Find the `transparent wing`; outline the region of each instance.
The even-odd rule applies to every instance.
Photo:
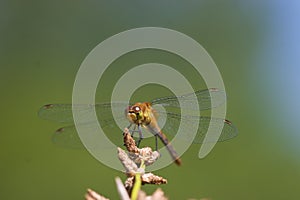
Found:
[[[77,149],[81,149],[84,148],[84,147],[80,139],[76,129],[75,125],[71,125],[69,126],[63,127],[57,130],[52,137],[52,139],[53,143],[59,146],[64,147]],[[123,143],[122,130],[116,125],[114,120],[112,119],[110,120],[104,120],[100,121],[100,123],[101,127],[105,134],[107,138],[109,138],[111,142],[115,143],[116,145],[121,146]],[[92,124],[96,122],[88,122],[90,123],[86,123],[78,125],[79,126],[84,126],[84,129],[91,133],[91,132],[95,133],[96,129],[92,128]],[[123,120],[127,127],[130,123],[123,117],[123,118],[118,120]]]
[[[112,141],[115,142],[121,139],[122,140],[122,131],[118,127],[114,121],[118,121],[119,125],[126,127],[129,123],[124,114],[124,110],[129,104],[125,102],[114,102],[112,103],[101,103],[93,105],[75,105],[74,109],[81,114],[82,117],[89,114],[92,110],[94,105],[98,118],[98,120],[104,130]],[[38,114],[40,118],[57,122],[73,124],[72,104],[49,104],[44,106],[39,110]],[[77,133],[75,125],[69,125],[71,126],[66,126],[59,129],[53,134],[52,140],[56,145],[65,147],[70,148],[83,148],[83,145]],[[84,128],[88,130],[95,121],[86,121],[85,123],[78,125],[86,127]],[[116,111],[117,115],[113,118],[111,111],[112,105]],[[121,135],[111,134],[107,134],[112,132],[117,132],[121,134]],[[95,131],[94,129],[89,131]]]
[[[184,133],[180,134],[180,138],[188,141],[193,140],[193,143],[203,143],[204,138],[207,134],[209,124],[212,131],[212,134],[217,136],[217,132],[221,124],[223,127],[221,134],[218,138],[211,137],[209,138],[213,139],[205,142],[224,141],[230,139],[236,136],[238,132],[236,128],[229,120],[213,118],[202,116],[201,117],[195,116],[182,116],[178,114],[163,112],[159,113],[158,124],[164,124],[162,130],[167,136],[173,137],[177,132],[181,122],[184,129]],[[198,130],[194,139],[193,137],[192,130]],[[197,120],[200,120],[198,125]]]
[[[85,104],[79,105],[74,105],[74,109],[83,117],[88,114],[92,112],[93,107],[96,107],[95,108],[99,121],[104,120],[108,120],[113,118],[111,112],[111,108],[113,107],[116,111],[117,115],[116,117],[124,116],[124,112],[125,108],[129,105],[125,102],[113,102],[111,103],[101,103],[93,105],[83,105]],[[64,123],[73,123],[72,104],[47,104],[49,105],[44,105],[38,112],[39,117],[43,119],[59,122]]]
[[[196,93],[191,93],[179,96],[173,96],[158,98],[151,101],[152,105],[159,104],[165,107],[178,108],[183,108],[193,110],[198,103],[200,110],[205,110],[220,106],[222,104],[226,101],[226,93],[216,88],[211,88],[209,89],[201,90],[194,92]],[[211,99],[215,99],[212,105]],[[179,100],[183,104],[179,105]],[[196,96],[197,98],[194,97]]]
[[[52,142],[57,145],[63,147],[76,149],[80,149],[84,148],[84,147],[76,131],[75,125],[71,125],[71,126],[62,127],[56,131],[55,132],[52,137]]]
[[[176,108],[181,108],[193,110],[197,103],[200,107],[200,110],[206,110],[220,105],[226,101],[226,95],[224,91],[221,91],[215,88],[210,88],[212,89],[208,89],[197,91],[194,93],[187,94],[179,96],[172,96],[155,99],[151,101],[153,105],[159,104],[165,107]],[[63,123],[73,123],[72,104],[49,104],[44,106],[39,110],[38,114],[40,118]],[[83,116],[91,112],[94,106],[97,114],[98,114],[99,120],[104,119],[104,120],[112,118],[111,113],[111,109],[112,107],[120,113],[120,115],[124,115],[124,110],[129,104],[125,102],[113,102],[109,103],[100,103],[93,105],[92,104],[88,105],[74,105],[73,109],[74,109]],[[212,97],[215,100],[212,106],[211,102]],[[179,101],[183,103],[180,106]],[[196,95],[197,99],[194,98]]]
[[[216,141],[221,142],[235,137],[238,133],[236,128],[230,121],[226,120],[207,117],[183,116],[176,114],[172,113],[160,112],[159,117],[158,123],[163,125],[161,126],[164,133],[169,139],[173,138],[177,132],[181,120],[182,126],[183,124],[184,133],[180,135],[179,139],[186,141],[192,141],[197,144],[202,143],[207,133],[208,128],[210,121],[212,130],[213,130],[223,124],[223,128],[220,137],[215,140],[205,142],[212,142]],[[56,145],[65,147],[70,148],[84,148],[77,133],[75,126],[71,125],[58,129],[53,136],[52,140]],[[123,141],[122,132],[123,128],[119,127],[115,124],[113,119],[109,120],[105,120],[101,121],[101,126],[107,137],[114,143],[118,146],[122,145]],[[86,123],[79,126],[86,126],[86,128],[89,128],[91,123]],[[193,139],[192,130],[197,130],[196,136]],[[127,120],[125,118],[123,123],[129,125]],[[197,119],[195,118],[199,118],[199,124],[196,123]],[[143,129],[143,133],[146,131]],[[89,130],[92,132],[93,130]]]
[[[174,113],[168,112],[158,112],[159,115],[159,122],[163,122],[160,119],[164,119],[165,123],[162,130],[167,135],[171,137],[175,135],[180,124],[180,120],[186,133],[182,135],[183,139],[191,139],[189,133],[195,128],[199,128],[196,136],[193,141],[195,143],[202,143],[207,131],[210,121],[212,128],[217,127],[223,122],[224,126],[221,135],[218,139],[218,141],[223,141],[235,137],[237,134],[237,130],[231,122],[223,119],[212,119],[208,117],[190,116],[182,116],[175,111]],[[122,132],[122,129],[128,125],[128,121],[124,118],[124,110],[129,104],[125,102],[113,102],[111,103],[101,103],[93,105],[75,105],[73,108],[80,113],[82,117],[89,114],[93,109],[95,107],[98,119],[103,129],[105,129],[108,134],[106,135],[113,141],[119,141],[123,138],[118,134],[110,134],[117,132]],[[220,105],[225,102],[226,98],[225,92],[215,89],[207,89],[205,90],[201,90],[194,93],[178,96],[174,96],[159,98],[152,101],[153,105],[159,104],[167,108],[181,108],[193,110],[196,104],[199,104],[201,110],[209,109]],[[38,114],[40,118],[65,123],[73,123],[72,104],[49,104],[44,106],[39,110]],[[74,125],[61,128],[57,130],[53,137],[53,142],[61,146],[65,146],[73,148],[82,148],[82,145]],[[111,112],[112,106],[116,111],[117,115],[114,120]],[[115,121],[122,122],[122,124],[120,128],[115,124]],[[216,100],[215,104],[211,105],[211,97]],[[90,126],[89,122],[79,126]],[[200,126],[196,122],[198,118],[200,121]],[[184,104],[179,105],[178,99]],[[196,94],[197,99],[193,98]]]

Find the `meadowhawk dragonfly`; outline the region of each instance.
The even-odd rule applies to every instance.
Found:
[[[182,115],[179,109],[186,109],[194,112],[197,103],[201,111],[210,109],[219,106],[225,102],[226,96],[224,92],[212,87],[211,89],[200,90],[193,93],[177,96],[172,96],[157,98],[149,102],[131,104],[120,102],[99,103],[87,106],[67,104],[49,104],[45,105],[39,110],[38,114],[40,118],[64,123],[73,123],[72,108],[77,110],[83,115],[92,111],[93,106],[98,114],[98,120],[103,127],[107,130],[111,129],[114,122],[111,112],[112,107],[119,110],[118,116],[113,116],[126,122],[122,128],[129,127],[132,133],[139,132],[139,137],[137,142],[138,146],[144,137],[141,128],[143,127],[155,136],[156,140],[156,150],[158,137],[166,147],[175,163],[180,166],[181,161],[177,153],[168,140],[169,136],[174,136],[179,123],[183,123],[187,132],[192,128],[198,128],[196,135],[192,139],[194,143],[202,143],[206,135],[207,131],[209,125],[213,127],[222,124],[223,128],[221,134],[218,138],[218,142],[230,139],[237,135],[237,129],[229,120],[223,119],[213,118],[206,116],[201,116],[196,112],[190,115]],[[82,146],[80,140],[76,133],[76,129],[74,124],[64,127],[57,130],[53,137],[54,143],[65,146],[74,147]],[[164,110],[154,110],[155,105],[163,106]],[[159,118],[165,119],[164,123],[161,125]],[[183,139],[190,139],[187,133]],[[214,104],[213,106],[211,100],[214,97]],[[122,139],[120,135],[116,134],[118,138]],[[82,125],[89,125],[87,123]]]

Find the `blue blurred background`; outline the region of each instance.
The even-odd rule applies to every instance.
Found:
[[[300,3],[296,0],[282,1],[278,0],[254,1],[213,0],[207,1],[120,1],[57,1],[0,1],[0,87],[2,93],[0,107],[0,199],[83,199],[86,188],[91,188],[112,199],[117,199],[114,177],[119,176],[124,180],[124,175],[101,164],[86,151],[57,147],[51,141],[52,133],[61,125],[39,119],[37,115],[38,108],[47,103],[70,103],[75,75],[85,57],[98,43],[119,32],[138,27],[153,26],[174,29],[190,36],[200,43],[209,53],[216,63],[223,77],[229,99],[227,117],[235,123],[239,131],[239,136],[231,141],[218,144],[206,158],[201,160],[196,158],[200,146],[193,146],[183,157],[184,165],[179,168],[173,164],[155,173],[168,178],[169,184],[161,186],[170,199],[182,199],[207,197],[213,199],[300,199],[299,119],[300,107],[299,77],[300,27]],[[128,63],[145,60],[149,62],[154,57],[158,62],[160,58],[155,52],[149,56],[144,52],[145,59],[138,55],[127,58]],[[157,186],[146,186],[142,188],[149,193],[155,190]],[[168,57],[162,62],[171,63],[179,63],[172,57]]]

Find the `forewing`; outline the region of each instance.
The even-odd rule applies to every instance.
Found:
[[[114,102],[112,103],[101,103],[93,105],[91,104],[74,105],[73,108],[76,112],[78,114],[82,117],[87,116],[93,111],[93,107],[96,107],[95,108],[99,121],[112,119],[112,106],[116,111],[117,115],[116,117],[124,116],[124,111],[128,105],[128,103],[124,102]],[[44,106],[39,110],[38,114],[40,118],[48,120],[55,121],[63,123],[73,123],[72,104],[48,104]]]
[[[198,103],[200,111],[201,110],[205,110],[217,107],[222,104],[226,101],[226,96],[225,92],[220,90],[216,88],[211,88],[209,89],[201,90],[194,92],[196,93],[191,93],[179,96],[173,96],[158,98],[151,101],[152,105],[159,104],[165,107],[176,108],[182,108],[192,110],[194,110]],[[215,100],[212,103],[211,99]]]

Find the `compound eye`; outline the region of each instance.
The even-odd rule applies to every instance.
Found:
[[[134,108],[133,106],[133,110],[136,112],[139,112],[141,110],[139,106],[135,106]]]

